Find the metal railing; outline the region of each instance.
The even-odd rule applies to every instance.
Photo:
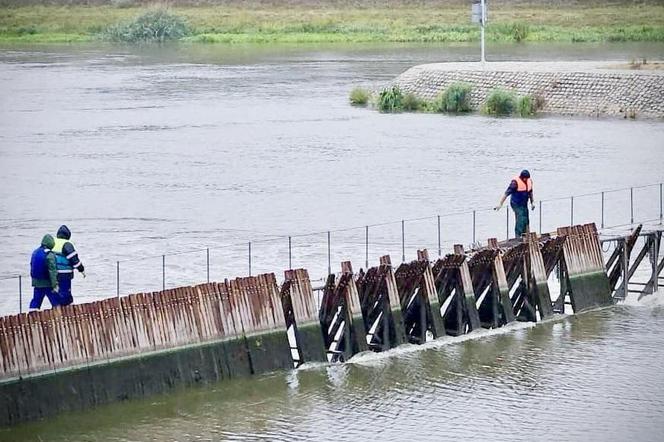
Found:
[[[292,269],[295,257],[294,250],[300,239],[302,248],[319,248],[323,244],[322,250],[307,254],[316,263],[308,266],[310,274],[332,272],[333,246],[344,260],[351,258],[369,268],[371,253],[401,255],[401,262],[406,261],[407,246],[437,250],[438,256],[442,256],[444,248],[455,243],[466,243],[471,239],[471,245],[477,245],[479,228],[487,229],[487,236],[495,237],[498,225],[495,214],[491,215],[489,222],[481,223],[480,216],[493,212],[494,208],[483,208],[372,224],[291,235],[279,234],[269,235],[265,238],[181,251],[174,253],[145,256],[105,262],[115,266],[115,296],[119,297],[123,293],[143,291],[150,285],[156,286],[154,276],[146,278],[144,273],[140,273],[142,286],[128,284],[121,277],[122,264],[135,264],[141,261],[161,259],[161,276],[158,289],[163,290],[170,286],[185,285],[184,281],[175,279],[171,283],[167,280],[169,263],[179,256],[195,254],[198,258],[196,270],[205,265],[205,279],[198,276],[191,282],[198,283],[211,280],[211,251],[224,251],[234,263],[239,263],[239,257],[246,252],[246,271],[234,265],[235,276],[250,275],[256,270],[256,246],[272,244],[271,255],[263,257],[273,271],[282,257],[277,256],[282,247],[287,250],[287,268]],[[564,197],[539,200],[537,207],[537,224],[531,217],[530,226],[541,233],[568,224],[595,222],[602,229],[629,226],[638,223],[653,222],[663,224],[663,183],[657,183],[602,191]],[[18,292],[19,312],[23,312],[23,281],[29,281],[29,274],[0,275],[0,282],[15,280],[11,284]],[[511,210],[505,206],[505,239],[510,238]],[[443,233],[443,228],[453,226],[453,222],[445,222],[457,217],[458,229],[447,238]],[[332,238],[345,234],[351,235],[334,243]],[[111,284],[107,283],[100,289],[112,293]],[[180,271],[184,268],[176,264],[169,264]],[[386,235],[380,229],[394,229]],[[314,242],[306,243],[306,238],[315,238]],[[94,295],[99,300],[109,295]],[[199,255],[204,253],[204,265]],[[125,284],[130,290],[121,291]],[[400,241],[393,240],[399,234]],[[326,259],[326,267],[320,264]]]

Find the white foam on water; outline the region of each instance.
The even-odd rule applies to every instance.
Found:
[[[617,305],[621,305],[633,307],[651,307],[664,306],[664,287],[660,287],[659,291],[653,294],[643,295],[636,293],[629,293],[625,300],[621,300],[617,302]]]
[[[363,352],[355,355],[345,363],[369,366],[376,364],[387,358],[400,356],[423,350],[440,348],[445,346],[463,342],[470,340],[477,340],[493,336],[505,334],[520,330],[532,328],[540,324],[559,321],[571,315],[563,314],[557,314],[540,322],[513,322],[505,326],[493,329],[482,329],[466,334],[458,336],[451,336],[447,335],[420,345],[414,344],[404,344],[384,352]]]

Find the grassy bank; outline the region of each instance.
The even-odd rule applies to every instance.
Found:
[[[240,8],[234,5],[208,6],[173,6],[170,11],[186,19],[192,33],[184,41],[216,43],[387,42],[466,42],[479,40],[479,28],[469,23],[469,6],[454,4],[443,7],[427,5],[419,6],[405,4],[388,7],[346,7],[303,4],[286,7],[275,5],[257,5],[251,8]],[[526,6],[508,5],[491,9],[487,40],[497,42],[525,41],[539,42],[664,41],[664,5],[624,5],[606,6],[571,6],[560,8],[532,5]],[[145,12],[149,7],[141,6],[121,7],[107,6],[44,6],[4,7],[0,9],[0,42],[74,42],[96,40],[111,25],[127,21]]]

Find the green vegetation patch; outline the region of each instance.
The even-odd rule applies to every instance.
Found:
[[[349,98],[351,105],[358,106],[365,106],[368,104],[371,94],[369,90],[359,87],[355,87],[351,92]]]
[[[498,88],[494,88],[488,95],[482,111],[488,115],[501,116],[507,116],[512,114],[516,110],[517,98],[513,92]]]
[[[140,15],[131,21],[124,23],[113,25],[107,28],[104,33],[105,38],[112,41],[128,43],[163,42],[170,40],[178,40],[190,34],[190,31],[185,19],[178,15],[171,13],[168,9],[162,8],[157,8],[148,11]]]
[[[452,112],[457,113],[468,112],[471,110],[470,103],[470,95],[473,87],[470,84],[462,82],[458,82],[450,85],[438,96],[434,102],[434,109],[438,112]]]
[[[404,110],[403,102],[404,96],[402,92],[398,86],[392,86],[392,87],[382,90],[379,94],[377,103],[377,107],[380,112],[400,112]]]
[[[170,3],[169,14],[182,20],[155,17],[154,9],[132,0],[118,0],[112,5],[91,6],[77,5],[40,5],[0,7],[0,41],[59,41],[65,36],[84,36],[87,40],[103,36],[122,41],[158,41],[183,38],[188,41],[211,43],[225,43],[420,42],[470,42],[479,40],[479,27],[470,23],[468,5],[461,2],[447,5],[425,4],[398,1],[388,4],[349,4],[345,8],[334,2],[313,5],[297,2],[284,5],[277,2],[258,2],[246,7],[233,3],[189,5]],[[631,2],[610,5],[582,4],[552,8],[542,1],[542,5],[497,5],[491,9],[491,19],[487,27],[486,37],[489,42],[545,42],[664,41],[664,5],[642,5]]]

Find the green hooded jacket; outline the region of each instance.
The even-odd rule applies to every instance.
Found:
[[[57,278],[57,270],[55,253],[49,252],[46,257],[48,269],[49,279],[42,279],[32,278],[32,287],[48,287],[56,289],[58,285]],[[49,234],[45,234],[40,244],[50,250],[55,246],[54,238]]]

